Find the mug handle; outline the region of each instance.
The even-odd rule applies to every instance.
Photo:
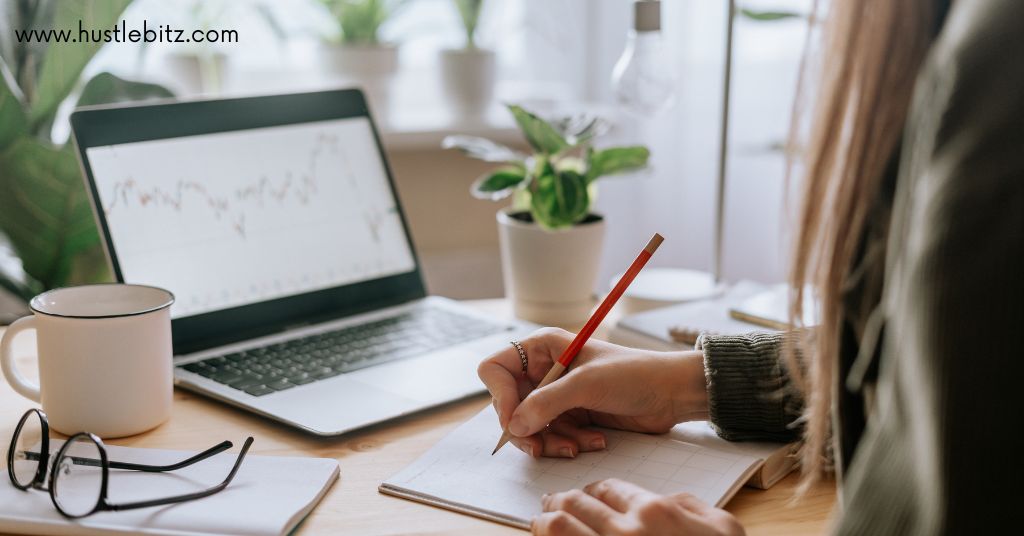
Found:
[[[23,396],[38,403],[41,399],[39,386],[31,383],[22,376],[15,366],[12,349],[14,339],[20,332],[30,329],[35,329],[35,316],[29,316],[19,319],[6,328],[0,341],[0,366],[5,377],[14,390]]]

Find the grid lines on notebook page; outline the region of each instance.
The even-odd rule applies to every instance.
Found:
[[[713,505],[723,505],[780,446],[776,444],[741,444],[724,446],[725,442],[704,421],[681,424],[668,434],[652,435],[605,429],[607,448],[601,451],[581,453],[574,459],[532,458],[516,449],[503,449],[491,457],[493,435],[501,429],[494,411],[489,407],[455,430],[414,463],[381,485],[380,491],[521,527],[528,527],[531,518],[540,513],[542,494],[583,487],[590,482],[616,477],[662,494],[688,492]]]

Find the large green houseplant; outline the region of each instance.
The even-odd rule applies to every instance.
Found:
[[[82,71],[101,45],[96,43],[53,43],[19,42],[11,30],[0,36],[0,233],[5,234],[22,265],[25,274],[0,274],[0,285],[25,297],[44,289],[65,285],[102,280],[109,277],[74,150],[70,143],[54,143],[51,134],[61,103],[79,89],[78,105],[172,96],[167,90],[155,85],[126,81],[108,73],[98,75],[82,85],[80,79]],[[0,2],[9,29],[27,30],[70,29],[76,33],[79,27],[98,29],[113,27],[131,0],[37,0],[33,2]]]
[[[594,148],[593,139],[606,130],[606,123],[594,117],[576,116],[549,122],[519,106],[509,105],[509,109],[533,153],[529,155],[483,138],[468,136],[448,136],[443,143],[444,148],[457,148],[474,158],[502,165],[477,179],[471,193],[480,198],[496,200],[514,197],[512,206],[499,211],[497,215],[505,286],[518,316],[538,323],[575,327],[585,319],[591,307],[603,240],[604,218],[591,212],[595,181],[604,176],[635,171],[648,166],[649,150],[642,146]]]

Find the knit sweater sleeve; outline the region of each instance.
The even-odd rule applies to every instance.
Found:
[[[797,423],[803,404],[802,399],[790,380],[782,355],[783,333],[756,333],[728,336],[703,336],[697,341],[696,350],[703,350],[705,371],[708,392],[710,421],[720,436],[733,441],[751,440],[792,441],[799,437],[801,431]]]

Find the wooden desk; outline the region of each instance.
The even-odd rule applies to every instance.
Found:
[[[338,438],[329,439],[314,437],[186,391],[176,389],[173,415],[170,421],[146,434],[108,442],[117,445],[170,449],[201,450],[227,438],[238,443],[248,434],[256,438],[251,453],[266,455],[311,456],[335,458],[340,462],[341,476],[318,507],[299,528],[299,534],[453,534],[470,535],[493,534],[522,535],[522,531],[417,503],[379,494],[376,488],[382,481],[410,463],[460,423],[490,403],[486,396],[479,396]],[[743,488],[727,507],[742,521],[749,535],[795,535],[824,533],[835,498],[835,491],[832,482],[819,483],[797,506],[787,506],[797,484],[797,475],[793,474],[768,491]],[[17,419],[34,404],[15,393],[4,380],[0,386],[0,445],[6,453]],[[35,379],[34,334],[22,334],[16,342],[15,351],[19,367],[27,377]],[[503,314],[508,309],[503,300],[488,300],[472,303],[496,314]]]

